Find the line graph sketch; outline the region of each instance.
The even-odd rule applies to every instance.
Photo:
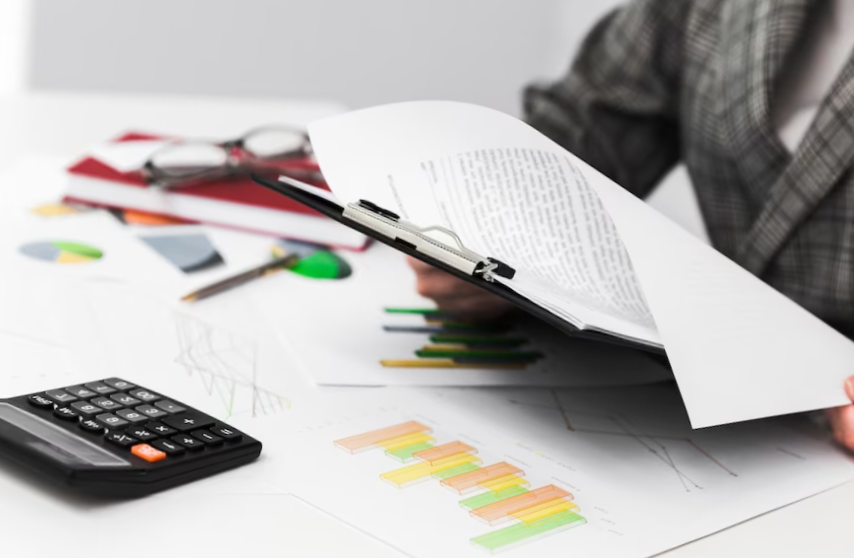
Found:
[[[289,399],[261,385],[259,375],[259,348],[256,342],[188,316],[175,313],[174,320],[179,351],[174,360],[191,376],[195,376],[202,384],[207,394],[220,403],[224,420],[237,415],[250,414],[254,417],[278,413],[290,409],[291,403]]]
[[[549,396],[538,401],[525,401],[518,398],[508,400],[511,404],[548,413],[554,413],[567,432],[596,436],[622,437],[633,441],[657,459],[662,465],[671,470],[686,492],[703,490],[703,486],[694,480],[685,467],[675,455],[674,449],[687,449],[711,465],[722,474],[732,477],[738,477],[737,473],[702,447],[689,436],[683,436],[663,434],[647,427],[642,426],[628,414],[613,412],[593,412],[579,409],[570,401],[568,393],[555,390],[548,390]]]

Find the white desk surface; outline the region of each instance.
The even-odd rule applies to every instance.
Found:
[[[145,96],[123,96],[77,93],[33,93],[12,97],[0,97],[0,169],[29,156],[62,156],[71,160],[92,144],[128,130],[202,137],[224,138],[239,135],[254,126],[273,123],[302,124],[343,110],[342,106],[333,102]],[[796,558],[811,556],[850,558],[853,552],[849,533],[854,521],[854,482],[773,512],[664,554],[669,558],[755,557]],[[277,549],[289,556],[361,556],[375,558],[399,556],[393,549],[338,522],[295,498],[283,497],[271,515],[269,506],[255,514],[242,514],[235,534],[241,546],[219,544],[209,551],[203,545],[192,545],[193,555],[217,556],[238,554],[245,541],[248,553],[273,549],[268,546],[252,546],[256,534],[264,544],[273,540],[261,533],[278,530]],[[46,499],[64,499],[59,494],[32,486],[32,480],[21,477],[17,495],[4,494],[0,506],[0,517],[28,511],[33,514],[33,525],[49,524],[50,518],[36,516]],[[0,550],[38,548],[40,544],[27,533],[13,534],[3,529],[0,535]],[[0,474],[19,475],[0,464]],[[100,526],[122,530],[123,526]],[[22,498],[28,498],[24,506],[19,505]]]

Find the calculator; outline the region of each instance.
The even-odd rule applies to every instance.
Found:
[[[262,443],[228,425],[165,395],[119,378],[109,378],[0,400],[0,454],[65,486],[101,496],[116,497],[137,497],[186,483],[251,462],[260,455]]]

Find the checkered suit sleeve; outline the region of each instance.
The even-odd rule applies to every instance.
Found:
[[[690,4],[689,0],[636,0],[613,12],[599,23],[587,37],[568,74],[555,83],[529,86],[524,92],[525,117],[528,123],[638,196],[647,195],[679,159],[679,96],[684,30]]]

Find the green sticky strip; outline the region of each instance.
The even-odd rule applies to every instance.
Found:
[[[488,491],[478,495],[467,498],[459,502],[460,506],[469,510],[473,510],[515,496],[528,492],[527,488],[520,486],[515,486],[499,492]]]
[[[100,259],[103,255],[102,251],[90,246],[78,243],[59,241],[54,241],[53,245],[60,249],[76,255],[87,257],[94,259]]]
[[[471,543],[482,547],[491,552],[495,552],[528,540],[534,537],[543,536],[586,524],[586,519],[575,513],[564,511],[530,524],[520,523],[491,532],[471,539]]]

